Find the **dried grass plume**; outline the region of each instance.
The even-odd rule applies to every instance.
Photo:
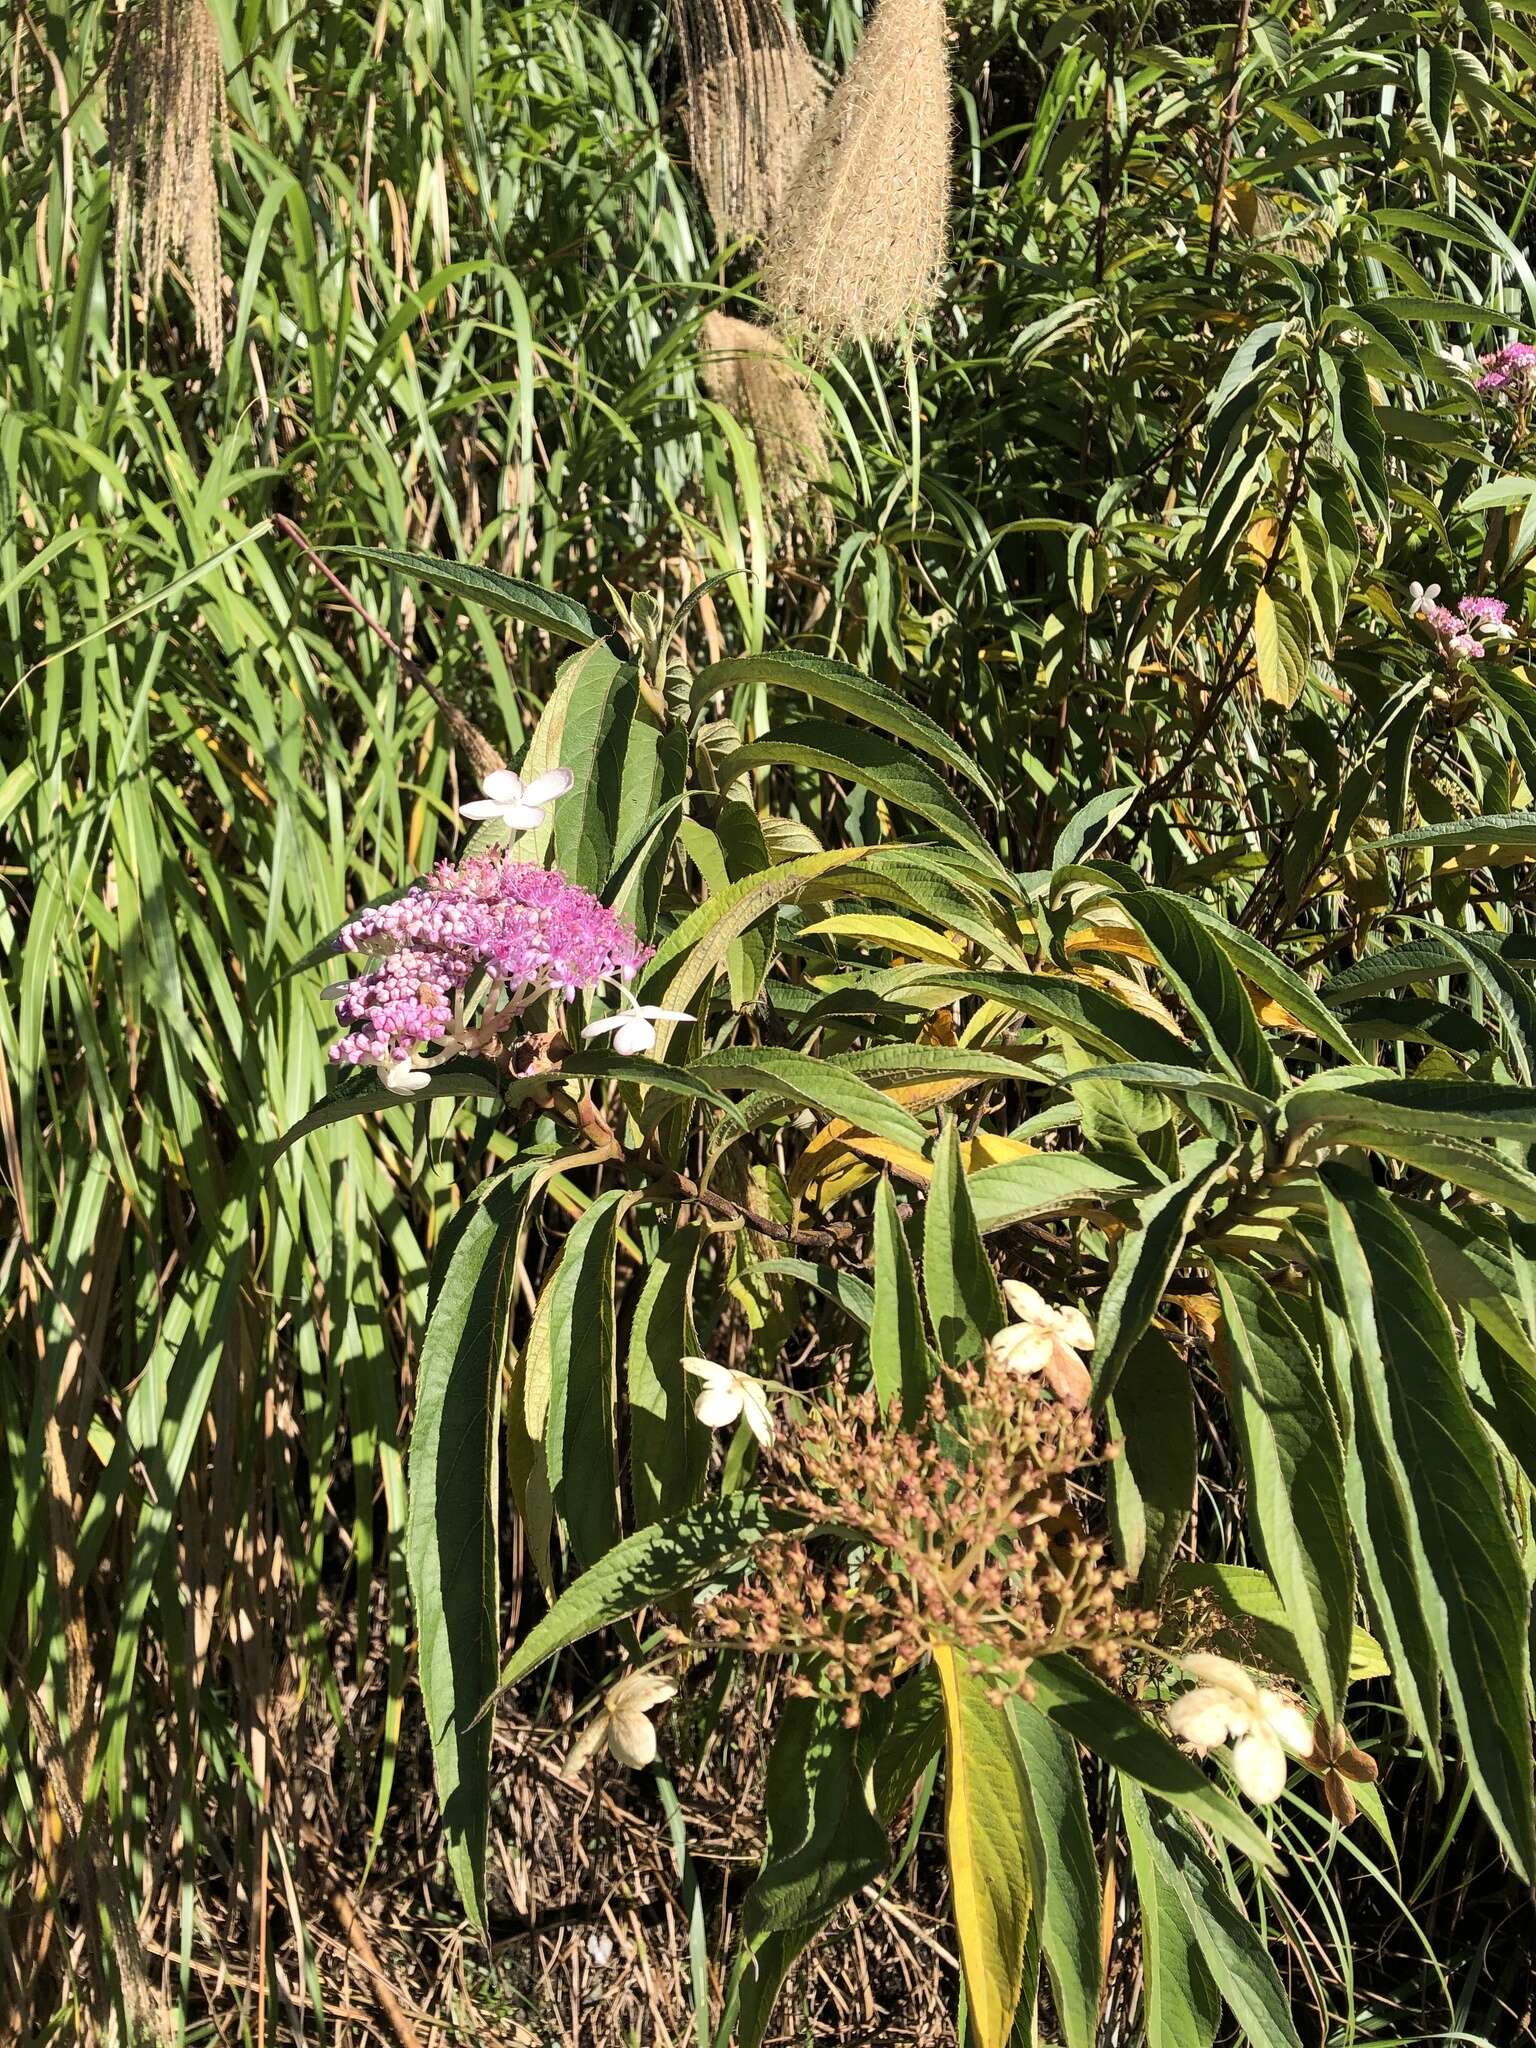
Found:
[[[812,485],[827,473],[828,453],[820,402],[803,371],[773,332],[719,312],[710,312],[701,323],[700,375],[707,392],[751,428],[756,442],[765,489],[772,504],[784,514],[793,514],[808,504]],[[825,534],[830,525],[830,509],[823,504],[807,522],[813,530]]]
[[[806,149],[825,95],[824,82],[797,30],[785,17],[778,0],[672,0],[673,17],[682,53],[686,87],[684,118],[694,168],[719,236],[763,236],[779,211],[792,172]]]
[[[947,24],[942,0],[883,0],[845,76],[829,98],[796,173],[764,255],[764,293],[780,324],[827,350],[854,339],[887,342],[933,305],[943,262],[948,205],[951,113]]]
[[[136,219],[146,297],[155,296],[172,261],[180,260],[193,307],[196,341],[216,364],[222,353],[221,293],[223,280],[216,161],[223,151],[226,116],[225,80],[216,24],[205,0],[134,0],[121,30],[113,59],[109,89],[109,132],[116,200],[118,248],[125,249]]]

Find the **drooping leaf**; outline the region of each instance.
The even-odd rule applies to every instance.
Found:
[[[1462,1381],[1453,1331],[1412,1228],[1374,1184],[1341,1166],[1322,1168],[1331,1240],[1355,1346],[1359,1401],[1367,1404],[1398,1484],[1411,1507],[1406,1525],[1425,1615],[1459,1727],[1469,1773],[1480,1802],[1518,1868],[1536,1868],[1536,1810],[1533,1806],[1531,1729],[1528,1711],[1528,1599],[1517,1549],[1500,1504],[1497,1461]]]
[[[625,776],[631,729],[638,719],[639,681],[635,665],[588,658],[582,682],[570,693],[561,733],[560,760],[575,776],[574,788],[553,806],[553,845],[556,864],[573,882],[595,893],[607,882],[622,828]],[[654,751],[649,766],[654,777]]]
[[[666,1232],[656,1246],[636,1302],[629,1330],[626,1373],[630,1438],[630,1477],[635,1523],[641,1528],[684,1510],[692,1499],[707,1456],[707,1433],[695,1420],[682,1358],[695,1352],[690,1296],[704,1228],[696,1223]]]
[[[1132,1184],[1123,1176],[1075,1152],[1043,1152],[1031,1157],[981,1167],[967,1176],[967,1187],[977,1225],[983,1236],[991,1236],[1025,1220],[1069,1213],[1076,1208],[1093,1208],[1130,1191]]]
[[[910,1426],[919,1415],[935,1370],[925,1331],[916,1272],[889,1179],[882,1179],[876,1196],[874,1251],[874,1306],[869,1339],[872,1374],[883,1413],[888,1413],[893,1400],[899,1401],[901,1414]]]
[[[1210,2048],[1221,2021],[1221,1998],[1203,1961],[1178,1894],[1155,1853],[1146,1802],[1133,1787],[1122,1792],[1122,1810],[1141,1912],[1142,1956],[1147,2048]]]
[[[738,1492],[653,1524],[618,1543],[568,1587],[532,1629],[500,1671],[495,1690],[501,1693],[566,1646],[645,1607],[667,1601],[739,1563],[775,1525],[775,1516],[759,1496]]]
[[[1157,1869],[1177,1898],[1208,1973],[1251,2048],[1302,2048],[1284,1986],[1253,1921],[1239,1909],[1215,1862],[1185,1817],[1145,1805],[1139,1818],[1150,1840]]]
[[[861,784],[881,798],[942,831],[1005,881],[1009,879],[986,837],[937,772],[900,743],[858,727],[816,718],[803,718],[737,750],[720,766],[719,787],[726,791],[737,778],[757,767],[782,766],[809,769]]]
[[[462,600],[467,605],[480,605],[492,611],[583,645],[605,639],[609,629],[579,602],[499,572],[442,558],[377,548],[338,549],[395,571]]]
[[[755,1942],[766,1932],[807,1924],[819,1925],[841,1901],[851,1896],[880,1873],[890,1853],[885,1831],[871,1809],[856,1758],[857,1734],[844,1724],[840,1707],[818,1699],[790,1699],[779,1712],[764,1786],[767,1839],[764,1864],[745,1899],[743,1910],[748,1938]]]
[[[1014,1010],[1042,1024],[1066,1031],[1075,1041],[1107,1058],[1122,1057],[1178,1067],[1198,1063],[1198,1051],[1154,1019],[1108,992],[1066,975],[926,972],[913,980],[912,986],[936,986],[976,996]]]
[[[1256,1567],[1213,1561],[1178,1560],[1171,1566],[1167,1581],[1168,1594],[1175,1601],[1199,1594],[1220,1623],[1211,1636],[1212,1647],[1240,1661],[1251,1661],[1298,1685],[1307,1682],[1308,1670],[1277,1589],[1267,1572]],[[1391,1668],[1377,1639],[1358,1625],[1352,1631],[1347,1675],[1350,1684],[1390,1675]]]
[[[1201,1031],[1212,1056],[1234,1078],[1268,1099],[1279,1094],[1282,1080],[1277,1063],[1238,976],[1207,926],[1182,899],[1159,889],[1132,891],[1117,900],[1117,908],[1139,928]]]
[[[1111,1395],[1127,1357],[1149,1327],[1177,1266],[1204,1199],[1229,1171],[1233,1153],[1222,1149],[1179,1181],[1157,1192],[1139,1204],[1139,1225],[1122,1239],[1099,1312],[1094,1359],[1095,1402],[1102,1405]]]
[[[472,1097],[496,1097],[509,1102],[534,1092],[542,1083],[509,1081],[505,1073],[486,1060],[464,1054],[429,1071],[426,1086],[407,1098],[386,1089],[375,1069],[347,1075],[275,1142],[270,1156],[273,1163],[306,1135],[345,1118],[375,1111],[399,1110],[421,1102]]]
[[[714,1089],[730,1087],[771,1090],[873,1134],[919,1148],[926,1144],[926,1133],[919,1121],[883,1092],[855,1074],[810,1054],[787,1048],[732,1048],[697,1059],[688,1071]]]
[[[1354,1562],[1344,1495],[1344,1450],[1323,1375],[1309,1342],[1272,1287],[1253,1268],[1229,1259],[1207,1258],[1223,1309],[1221,1337],[1260,1552],[1281,1595],[1286,1621],[1299,1646],[1307,1676],[1332,1724],[1340,1721],[1353,1632]]]
[[[490,1725],[477,1719],[495,1684],[499,1646],[496,1455],[505,1324],[505,1265],[512,1246],[520,1185],[480,1201],[456,1240],[423,1340],[408,1468],[407,1561],[419,1633],[418,1670],[439,1793],[450,1868],[466,1909],[478,1927],[485,1919],[485,1861],[490,1800]]]
[[[844,711],[899,740],[903,740],[971,780],[990,802],[992,788],[973,757],[944,731],[906,699],[847,664],[821,656],[790,650],[778,650],[768,653],[740,656],[702,668],[694,678],[693,703],[700,706],[716,691],[761,684],[792,689]]]
[[[690,1010],[696,997],[726,965],[733,944],[757,922],[790,900],[858,892],[847,870],[870,855],[872,848],[856,847],[806,855],[774,867],[769,873],[749,875],[707,898],[670,933],[644,971],[638,993],[642,1001],[680,1010]],[[663,1056],[676,1026],[663,1024],[657,1031],[657,1050]]]
[[[615,1387],[613,1282],[616,1229],[624,1209],[637,1198],[631,1191],[616,1187],[594,1200],[568,1233],[557,1270],[550,1282],[550,1385],[546,1443],[550,1489],[575,1559],[591,1566],[619,1540],[618,1481],[615,1452]]]
[[[1005,1315],[1001,1294],[984,1247],[970,1199],[955,1123],[949,1120],[938,1142],[925,1213],[923,1248],[923,1285],[939,1355],[950,1365],[978,1356],[989,1338],[1002,1326]]]
[[[1031,1831],[1037,1862],[1035,1889],[1044,1952],[1066,2048],[1096,2048],[1102,1981],[1100,1950],[1101,1893],[1092,1830],[1075,1741],[1032,1703],[1016,1695],[1008,1704],[1011,1727],[1023,1760]]]
[[[1156,1332],[1148,1331],[1131,1347],[1108,1406],[1107,1421],[1111,1437],[1121,1442],[1121,1454],[1109,1467],[1110,1504],[1119,1552],[1125,1568],[1138,1579],[1143,1597],[1154,1600],[1193,1512],[1196,1465],[1196,1440],[1190,1373],[1175,1347]]]
[[[760,1260],[751,1270],[769,1277],[780,1276],[798,1281],[812,1288],[837,1307],[862,1329],[867,1330],[873,1325],[874,1295],[869,1285],[854,1274],[832,1267],[797,1258]]]
[[[1030,1668],[1036,1706],[1084,1747],[1160,1799],[1186,1811],[1262,1865],[1270,1866],[1277,1860],[1264,1834],[1153,1721],[1066,1654],[1053,1654],[1036,1660]]]
[[[987,1684],[967,1671],[951,1648],[940,1645],[932,1653],[943,1691],[946,1721],[945,1776],[945,1834],[954,1914],[968,2000],[970,2024],[977,2048],[1006,2048],[1023,1984],[1025,1948],[1031,1909],[1028,1790],[1021,1755],[1003,1708],[989,1702]]]

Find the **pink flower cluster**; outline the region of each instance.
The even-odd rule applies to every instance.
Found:
[[[1511,343],[1495,352],[1481,356],[1479,360],[1482,372],[1473,386],[1477,393],[1525,402],[1536,389],[1536,346],[1524,343]]]
[[[387,1065],[406,1057],[419,1042],[442,1038],[453,1022],[453,1005],[445,990],[445,962],[442,956],[405,947],[385,958],[367,973],[342,985],[336,997],[338,1023],[354,1027],[331,1047],[329,1057],[333,1062]]]
[[[454,1048],[483,1043],[537,997],[552,992],[567,1000],[611,980],[628,983],[651,953],[622,919],[565,875],[491,852],[439,867],[395,901],[364,910],[340,930],[338,949],[376,955],[376,964],[336,990],[338,1022],[352,1028],[329,1050],[332,1061],[391,1064],[408,1059],[422,1041],[448,1042]],[[506,994],[499,1007],[487,1007],[478,1026],[466,1026],[462,1017],[462,994],[481,975]]]
[[[1487,641],[1514,638],[1513,629],[1506,623],[1507,606],[1501,599],[1472,595],[1463,597],[1454,609],[1439,603],[1440,585],[1423,586],[1411,585],[1413,601],[1410,615],[1421,617],[1441,648],[1447,655],[1475,661],[1485,657]]]

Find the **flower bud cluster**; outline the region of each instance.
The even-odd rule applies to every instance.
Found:
[[[896,1411],[883,1425],[873,1394],[833,1399],[815,1406],[798,1428],[783,1435],[767,1485],[773,1504],[810,1528],[772,1535],[758,1548],[749,1578],[707,1604],[700,1623],[722,1645],[801,1660],[790,1690],[838,1699],[853,1724],[864,1694],[883,1695],[936,1645],[948,1646],[997,1696],[1029,1691],[1032,1660],[1055,1651],[1076,1651],[1106,1676],[1117,1676],[1124,1650],[1154,1619],[1119,1604],[1126,1577],[1108,1565],[1103,1543],[1085,1533],[1071,1500],[1071,1474],[1097,1462],[1091,1420],[1049,1399],[994,1358],[949,1374],[908,1427]]]
[[[1514,629],[1507,624],[1507,606],[1501,599],[1472,595],[1462,597],[1454,610],[1439,602],[1439,584],[1425,588],[1415,583],[1411,588],[1412,602],[1410,615],[1421,617],[1446,657],[1480,661],[1486,654],[1486,642],[1514,638]]]
[[[1503,402],[1524,405],[1536,391],[1536,347],[1526,343],[1511,343],[1495,352],[1480,356],[1479,362],[1482,373],[1475,381],[1474,389],[1480,394],[1499,398]]]
[[[561,873],[489,853],[440,866],[395,901],[364,910],[340,930],[338,948],[373,955],[375,964],[336,991],[338,1020],[350,1029],[330,1050],[332,1061],[390,1063],[409,1060],[421,1044],[434,1041],[450,1051],[482,1045],[528,1004],[548,992],[568,1000],[612,980],[626,986],[650,954],[623,919]],[[473,1026],[463,1020],[463,997],[483,977],[487,993],[503,991]]]

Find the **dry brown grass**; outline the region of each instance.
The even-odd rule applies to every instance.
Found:
[[[833,349],[850,340],[890,342],[934,303],[944,256],[948,201],[951,121],[947,29],[943,0],[883,0],[852,64],[821,113],[764,253],[764,292],[780,324],[822,349]]]
[[[828,452],[820,402],[804,372],[773,332],[719,312],[710,312],[701,325],[700,374],[707,392],[750,427],[756,440],[765,489],[772,505],[791,522],[798,516],[810,531],[830,536],[830,512],[824,501],[813,501],[813,485],[827,473]]]
[[[807,146],[826,92],[823,80],[796,29],[786,19],[777,0],[672,0],[673,17],[682,53],[687,90],[684,118],[694,170],[720,237],[766,235],[777,216],[792,174]]]
[[[286,1588],[273,1584],[250,1629],[223,1646],[230,1730],[261,1786],[198,1773],[198,1846],[186,1863],[179,1826],[180,1762],[168,1749],[162,1777],[140,1786],[159,1848],[133,1903],[152,1996],[167,2012],[182,2005],[184,1875],[194,1882],[184,2008],[196,2038],[216,2043],[321,2037],[332,2048],[689,2048],[696,2040],[689,1941],[691,1886],[705,1910],[712,2012],[718,2017],[741,1924],[741,1905],[763,1851],[762,1781],[779,1702],[772,1685],[738,1684],[718,1717],[707,1711],[711,1668],[701,1665],[660,1718],[661,1762],[682,1803],[691,1868],[680,1875],[654,1780],[599,1755],[575,1784],[562,1777],[574,1712],[615,1661],[594,1643],[583,1666],[563,1658],[547,1697],[540,1677],[504,1703],[496,1719],[488,1890],[490,1947],[466,1930],[442,1857],[430,1759],[414,1686],[407,1693],[394,1792],[380,1844],[370,1856],[370,1824],[388,1708],[387,1613],[376,1603],[361,1673],[350,1612],[322,1614],[340,1723],[299,1651],[300,1621]],[[877,2040],[914,2048],[953,2048],[954,1971],[936,1802],[915,1855],[896,1882],[845,1907],[790,1978],[764,2048],[845,2048]],[[0,2041],[106,2045],[111,2027],[83,1972],[80,1901],[68,1881],[0,1908],[0,1938],[13,1955],[36,1950],[31,1923],[46,1919],[53,1936],[26,1987],[32,2010],[0,2011]],[[170,1724],[174,1679],[156,1654],[143,1673],[142,1707]]]
[[[222,152],[226,115],[225,82],[217,29],[205,0],[136,0],[124,22],[111,67],[109,120],[119,251],[125,250],[136,222],[146,298],[155,297],[172,262],[181,262],[193,312],[196,343],[216,365],[222,353],[221,297],[223,280],[216,160]]]

